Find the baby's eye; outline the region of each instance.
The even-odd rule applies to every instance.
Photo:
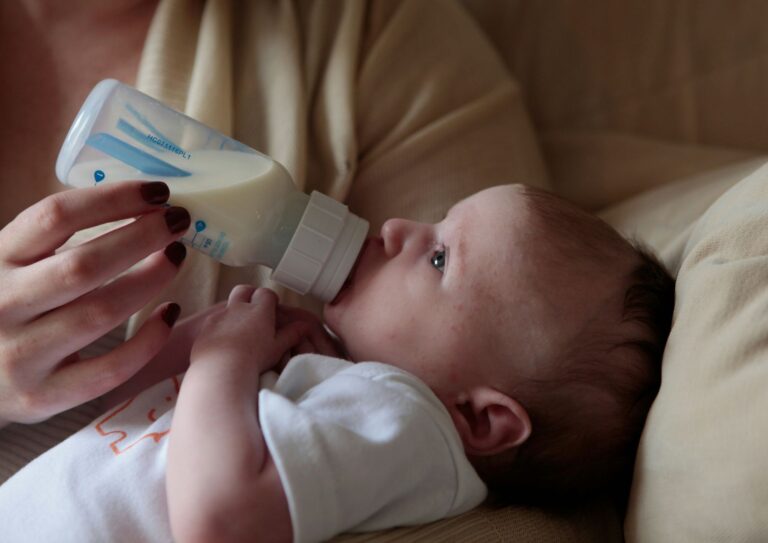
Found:
[[[443,272],[445,267],[446,259],[446,252],[444,249],[441,249],[433,251],[430,261],[433,266],[441,272]]]

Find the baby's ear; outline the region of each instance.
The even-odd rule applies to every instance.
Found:
[[[531,432],[531,424],[529,416],[520,403],[501,392],[492,388],[483,386],[471,390],[458,396],[447,406],[456,427],[462,439],[466,453],[479,456],[493,455],[520,445],[527,440]]]

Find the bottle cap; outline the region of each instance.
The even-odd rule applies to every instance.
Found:
[[[347,206],[317,191],[313,191],[299,224],[282,258],[275,268],[271,278],[277,282],[301,294],[308,293],[326,302],[333,300],[347,278],[356,260],[368,232],[369,222],[349,212]]]

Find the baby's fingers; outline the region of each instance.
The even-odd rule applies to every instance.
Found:
[[[273,346],[277,357],[281,356],[285,353],[295,349],[306,340],[309,329],[308,324],[304,322],[294,322],[277,330]]]
[[[253,304],[261,304],[271,308],[273,313],[276,313],[279,300],[277,295],[273,290],[264,287],[260,287],[253,292],[249,301]]]
[[[277,323],[280,328],[294,322],[305,322],[308,326],[307,332],[305,338],[300,347],[297,348],[296,353],[301,354],[309,352],[338,357],[344,357],[344,354],[337,342],[326,330],[322,322],[317,316],[310,312],[301,308],[285,306],[278,306],[278,319]]]
[[[313,313],[303,308],[284,305],[280,304],[277,308],[278,325],[281,326],[294,321],[304,321],[322,326],[322,320]]]
[[[236,286],[232,289],[228,298],[228,306],[236,303],[250,303],[251,297],[256,289],[256,287],[250,285],[242,284]]]
[[[267,288],[259,288],[249,285],[237,285],[230,293],[228,300],[227,307],[236,312],[243,311],[244,309],[265,326],[269,328],[274,328],[276,317],[278,298],[275,292]],[[248,304],[248,306],[241,305]]]
[[[275,313],[279,301],[277,294],[269,288],[261,287],[258,288],[254,286],[245,284],[241,284],[234,287],[230,293],[228,300],[228,306],[237,303],[250,303],[256,305],[264,305],[273,309]]]

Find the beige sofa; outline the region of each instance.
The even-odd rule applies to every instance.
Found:
[[[483,176],[487,182],[527,181],[546,186],[605,218],[623,232],[649,242],[679,279],[673,331],[664,361],[662,389],[650,415],[642,441],[626,518],[618,505],[605,498],[557,511],[487,504],[462,516],[421,527],[339,537],[338,541],[616,541],[643,542],[768,541],[768,464],[765,456],[768,370],[764,325],[768,276],[768,172],[761,168],[768,145],[768,117],[765,113],[768,3],[747,0],[675,1],[462,0],[458,10],[441,1],[371,2],[328,2],[321,11],[307,2],[252,3],[241,19],[266,20],[244,60],[269,65],[259,54],[266,42],[279,80],[270,91],[232,77],[232,88],[207,88],[207,82],[227,80],[238,68],[219,60],[230,53],[211,46],[217,36],[237,32],[229,2],[163,0],[148,44],[138,84],[146,91],[282,160],[304,188],[318,187],[343,199],[375,224],[393,212],[429,219],[443,210],[429,203],[438,190],[444,204],[475,190],[471,182]],[[359,101],[353,112],[334,97],[361,86],[387,83],[373,69],[387,58],[379,49],[373,56],[371,40],[354,41],[354,21],[368,20],[366,29],[415,44],[410,56],[431,48],[417,36],[460,36],[459,43],[444,42],[445,56],[479,48],[487,60],[475,67],[465,58],[466,79],[501,81],[494,99],[513,98],[499,116],[484,117],[483,108],[463,112],[464,118],[503,125],[505,141],[497,154],[485,151],[495,132],[462,132],[467,140],[438,138],[456,118],[448,116],[438,132],[413,129],[440,104],[440,95],[427,105],[417,102],[389,125],[351,91],[348,98]],[[0,476],[5,477],[53,442],[49,428],[73,431],[98,413],[92,405],[61,416],[38,431],[12,426],[0,432]],[[308,29],[302,44],[335,60],[324,64],[310,53],[305,70],[292,75],[311,84],[317,104],[309,128],[272,106],[293,99],[291,77],[290,34]],[[229,271],[202,298],[187,300],[190,311],[220,296],[228,283],[259,278]],[[436,165],[447,181],[400,200],[383,196],[407,193],[408,182],[425,179]],[[226,94],[247,87],[252,107],[240,116]],[[326,145],[305,149],[292,139],[322,128]],[[483,159],[465,172],[451,160],[463,149]],[[193,256],[187,264],[188,276],[213,274],[209,263]],[[452,145],[451,157],[432,160],[429,149]],[[357,145],[350,144],[344,129],[356,115]],[[376,60],[344,56],[351,43]],[[490,179],[504,164],[520,178]],[[346,85],[351,65],[363,70]],[[366,126],[388,126],[389,132],[366,131]],[[391,144],[395,137],[409,141],[407,147]],[[258,114],[268,121],[246,123]],[[480,104],[492,111],[493,99]]]

